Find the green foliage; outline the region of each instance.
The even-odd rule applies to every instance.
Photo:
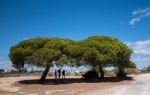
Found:
[[[121,42],[117,39],[109,36],[91,36],[86,39],[85,39],[78,41],[74,41],[69,39],[61,38],[46,38],[38,37],[25,40],[12,47],[11,47],[9,56],[14,66],[20,70],[23,68],[24,64],[30,64],[40,66],[44,66],[51,65],[52,61],[55,61],[58,65],[62,65],[68,63],[74,64],[75,62],[75,65],[80,65],[80,63],[84,63],[89,64],[94,67],[95,66],[105,67],[106,66],[112,66],[125,68],[128,67],[137,67],[134,63],[130,61],[130,57],[132,52],[132,50],[128,48],[128,46]]]
[[[82,56],[83,52],[82,47],[81,47],[78,45],[72,45],[68,46],[68,47],[64,49],[65,54],[70,57],[73,58],[78,58]]]
[[[63,65],[68,63],[68,59],[69,60],[67,56],[63,54],[60,58],[56,63],[57,66],[63,66]]]
[[[129,61],[128,65],[129,63],[128,68],[136,68],[136,64],[130,60]]]
[[[83,59],[85,62],[90,64],[94,66],[96,65],[97,58],[99,54],[98,50],[97,50],[94,48],[87,48],[84,50]]]
[[[128,67],[128,65],[130,65],[128,61],[132,52],[128,47],[117,39],[109,36],[91,36],[86,39],[79,41],[73,41],[69,39],[59,38],[45,38],[39,37],[26,40],[23,41],[16,45],[11,48],[9,56],[13,64],[23,64],[28,60],[32,58],[37,55],[40,50],[41,53],[41,49],[46,49],[51,51],[49,52],[56,51],[58,54],[59,52],[59,58],[54,58],[56,57],[55,55],[51,55],[53,59],[51,60],[58,60],[63,62],[65,60],[64,64],[65,63],[67,63],[67,60],[76,60],[81,61],[81,60],[92,65],[94,65],[98,64],[103,66],[107,66],[111,65],[116,66],[121,66]],[[33,64],[35,62],[30,62],[31,60],[27,63]],[[37,60],[40,62],[42,61]],[[61,60],[58,59],[61,58]],[[62,57],[60,56],[63,55]]]
[[[43,65],[44,67],[44,65],[53,61],[55,61],[59,60],[59,57],[60,59],[62,54],[63,56],[64,48],[65,48],[71,44],[72,44],[75,42],[69,39],[59,38],[49,38],[35,37],[37,38],[33,38],[26,40],[25,40],[19,43],[12,47],[11,47],[9,56],[11,61],[12,61],[13,65],[16,69],[20,69],[21,71],[21,67],[22,69],[25,63],[28,64],[30,64],[42,66]]]
[[[96,65],[100,65],[98,66],[102,68],[99,68],[99,70],[103,78],[103,76],[104,72],[102,67],[109,66],[117,66],[119,68],[125,68],[135,65],[130,63],[132,62],[129,62],[131,54],[132,53],[131,49],[128,48],[128,46],[118,40],[118,39],[107,36],[91,36],[86,39],[82,40],[79,42],[81,46],[85,48],[84,51],[83,58],[85,62],[90,64],[91,65],[95,67]],[[119,71],[121,71],[120,69]]]
[[[91,68],[92,71],[97,71],[95,72],[99,73],[99,66],[97,65]]]
[[[92,64],[95,63],[93,64],[98,64],[104,66],[115,65],[117,62],[119,56],[118,55],[120,49],[121,51],[120,46],[121,45],[125,45],[121,43],[118,39],[107,36],[91,36],[84,40],[82,40],[79,42],[81,46],[85,48],[83,56],[83,60],[84,58],[87,63],[87,61]]]
[[[23,48],[19,47],[15,48],[14,46],[12,49],[11,47],[11,51],[9,56],[12,62],[14,68],[16,68],[18,72],[21,72],[22,68],[23,70],[24,65],[24,61],[26,58],[25,53]]]
[[[57,50],[45,48],[42,48],[38,50],[34,53],[33,54],[32,56],[28,57],[27,62],[33,64],[40,65],[38,66],[42,65],[40,66],[44,65],[42,66],[52,63],[52,61],[57,60],[60,58],[61,54],[61,52]]]

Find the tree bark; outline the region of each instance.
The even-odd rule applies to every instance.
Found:
[[[16,68],[18,72],[18,73],[22,73],[23,72],[24,64],[16,64]]]
[[[40,79],[40,81],[44,81],[45,80],[50,68],[50,64],[47,64],[45,67],[45,69]]]
[[[118,67],[118,72],[117,77],[126,77],[126,73],[124,71],[125,68],[121,67]]]
[[[100,78],[104,78],[104,74],[103,67],[101,66],[99,66]]]

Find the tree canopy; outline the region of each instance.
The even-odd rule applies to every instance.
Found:
[[[24,64],[30,64],[40,66],[44,66],[45,70],[40,80],[44,80],[46,76],[53,61],[57,62],[61,64],[70,63],[75,63],[76,65],[79,63],[86,64],[90,64],[91,66],[95,66],[99,65],[100,69],[102,75],[103,73],[102,67],[108,66],[127,67],[132,66],[130,67],[135,67],[131,61],[130,62],[130,58],[132,51],[125,44],[121,42],[117,39],[109,36],[91,36],[87,38],[82,40],[76,41],[64,38],[57,38],[51,37],[47,38],[41,37],[32,38],[27,40],[25,40],[11,47],[9,56],[11,60],[14,67],[18,68],[18,71],[22,72],[21,71],[24,66]],[[74,60],[74,62],[71,61]]]
[[[91,36],[86,39],[80,41],[79,44],[82,46],[80,47],[84,47],[84,52],[82,58],[83,56],[84,62],[85,60],[87,64],[88,63],[93,66],[99,65],[97,66],[99,66],[99,70],[101,74],[101,78],[102,77],[104,76],[103,72],[104,74],[102,67],[111,66],[123,67],[127,67],[131,64],[128,62],[130,59],[131,53],[132,53],[131,49],[128,48],[127,45],[126,45],[118,40],[118,39],[108,36]]]
[[[41,78],[41,80],[44,80],[49,69],[52,64],[52,61],[56,61],[60,59],[62,59],[61,58],[63,54],[64,48],[74,43],[75,42],[69,39],[61,38],[48,38],[36,37],[38,38],[34,38],[26,40],[25,40],[12,47],[10,50],[10,52],[9,56],[11,60],[13,65],[18,68],[18,69],[20,72],[24,65],[25,64],[30,64],[40,66],[45,66],[46,69],[45,70]]]

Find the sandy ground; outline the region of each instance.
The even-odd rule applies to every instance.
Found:
[[[84,93],[81,94],[84,95],[150,95],[150,74],[142,74],[134,77],[134,81],[127,85],[120,85],[116,86],[101,90],[95,90]]]
[[[58,82],[54,82],[54,81],[51,76],[47,78],[51,80],[49,80],[48,79],[46,83],[39,83],[38,79],[40,78],[37,76],[32,76],[10,77],[0,78],[0,95],[150,95],[150,74],[141,74],[143,75],[138,75],[133,77],[133,80],[123,80],[109,79],[104,81],[100,81],[92,82],[90,81],[86,82],[82,80],[82,81],[78,78],[80,77],[69,77],[69,79],[63,80],[59,80]]]

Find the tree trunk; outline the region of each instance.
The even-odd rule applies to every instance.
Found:
[[[117,77],[126,77],[126,73],[124,71],[125,68],[123,67],[118,67],[118,72]]]
[[[18,73],[22,73],[22,70],[20,66],[18,69]]]
[[[17,69],[18,73],[22,73],[23,72],[24,64],[25,63],[19,64],[21,63],[17,64],[16,63],[16,67],[15,65],[13,66]]]
[[[99,66],[100,78],[104,78],[104,74],[103,67],[101,66]]]
[[[45,67],[45,69],[40,79],[42,81],[44,81],[49,71],[50,65],[51,64],[47,64]]]

